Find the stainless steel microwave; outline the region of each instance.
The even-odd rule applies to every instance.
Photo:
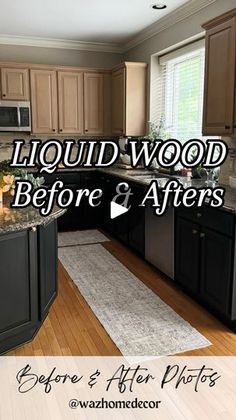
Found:
[[[0,101],[0,131],[5,132],[31,132],[31,119],[30,102],[24,101],[25,102],[13,101]]]

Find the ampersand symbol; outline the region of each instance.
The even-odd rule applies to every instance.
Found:
[[[89,380],[88,384],[90,387],[91,389],[97,382],[97,378],[99,377],[101,373],[97,370],[95,373],[90,376],[90,382]]]

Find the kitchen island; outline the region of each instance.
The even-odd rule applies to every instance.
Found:
[[[37,210],[31,207],[24,209],[13,209],[3,206],[0,210],[0,353],[3,353],[20,345],[32,339],[35,335],[42,324],[57,294],[57,219],[65,212],[55,206],[50,216],[42,217]]]

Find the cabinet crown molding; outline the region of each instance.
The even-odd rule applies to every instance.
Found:
[[[202,27],[207,30],[208,30],[220,24],[225,22],[226,21],[231,19],[236,18],[236,8],[233,9],[221,15],[216,17],[217,18],[212,19],[209,21],[203,24]]]

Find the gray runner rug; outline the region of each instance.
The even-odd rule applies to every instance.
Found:
[[[111,338],[124,356],[135,356],[142,357],[171,355],[209,346],[212,344],[193,327],[176,313],[101,245],[94,245],[59,248],[59,258],[64,267]]]
[[[78,245],[91,244],[99,243],[109,241],[109,239],[103,234],[97,230],[80,230],[82,231],[60,232],[58,234],[58,247],[62,247]]]

